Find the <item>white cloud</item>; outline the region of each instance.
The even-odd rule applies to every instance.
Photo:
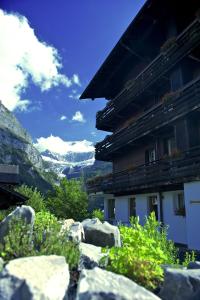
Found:
[[[93,132],[92,130],[91,135],[95,137],[97,136],[97,133],[94,131]]]
[[[77,121],[78,122],[85,123],[86,121],[84,118],[83,114],[79,111],[77,111],[72,118],[72,121]]]
[[[43,91],[48,90],[53,87],[61,84],[67,87],[74,85],[80,86],[80,81],[79,77],[76,73],[70,78],[60,73],[62,66],[58,51],[53,47],[48,45],[37,38],[34,31],[30,26],[26,18],[17,14],[9,14],[0,9],[0,99],[7,108],[11,110],[17,109],[25,110],[30,103],[30,101],[22,98],[23,93],[25,92],[31,80],[36,85]]]
[[[74,74],[72,77],[72,79],[73,83],[79,86],[81,86],[81,84],[80,79],[78,74]]]
[[[81,94],[71,94],[70,93],[69,98],[78,100],[80,98]]]
[[[66,120],[68,118],[66,116],[62,115],[60,118],[61,121]]]
[[[71,152],[79,153],[90,152],[94,152],[94,147],[92,142],[86,140],[78,141],[65,141],[60,138],[61,137],[50,135],[52,136],[46,137],[48,138],[41,137],[37,139],[37,143],[33,145],[41,152],[46,150],[63,155],[68,153]]]

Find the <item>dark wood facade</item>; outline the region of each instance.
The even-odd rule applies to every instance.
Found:
[[[101,142],[96,144],[96,160],[113,161],[113,173],[105,178],[96,178],[88,183],[88,190],[92,192],[100,191],[117,194],[138,193],[166,189],[182,188],[184,182],[195,180],[200,180],[200,35],[200,3],[194,0],[190,2],[163,0],[148,0],[122,37],[84,92],[81,98],[92,98],[104,97],[109,100],[105,108],[97,113],[96,124],[97,129],[113,132]]]

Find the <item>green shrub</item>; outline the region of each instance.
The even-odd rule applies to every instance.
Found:
[[[13,207],[9,207],[8,209],[0,210],[0,222],[3,221],[4,218],[8,216],[8,214],[9,214],[17,207],[15,206]]]
[[[194,251],[189,252],[187,251],[184,256],[184,259],[182,263],[183,266],[187,267],[190,262],[194,262],[196,259],[196,255]]]
[[[92,216],[93,218],[97,218],[101,221],[104,221],[104,215],[103,211],[99,209],[95,209],[94,211],[93,209]]]
[[[88,209],[88,197],[86,193],[83,189],[83,185],[81,181],[73,180],[68,180],[64,178],[61,181],[59,186],[54,186],[54,191],[49,193],[47,201],[47,207],[51,213],[55,214],[59,218],[66,219],[71,218],[75,220],[81,221],[88,216],[87,207]]]
[[[27,197],[28,199],[26,203],[26,205],[28,205],[32,207],[35,211],[36,212],[37,212],[41,211],[46,210],[45,200],[43,195],[39,192],[37,188],[31,187],[25,185],[21,185],[21,186],[16,188],[16,191]]]
[[[4,243],[0,245],[0,253],[4,260],[7,261],[17,258],[31,256],[47,255],[51,255],[51,254],[64,256],[69,265],[71,269],[77,266],[79,259],[79,253],[78,246],[71,242],[66,240],[66,237],[59,234],[60,230],[60,226],[58,223],[56,218],[48,213],[41,212],[36,214],[36,218],[33,230],[32,230],[31,226],[26,224],[22,219],[14,219],[9,223],[10,227],[9,234],[4,238]]]
[[[160,223],[156,219],[153,213],[147,219],[143,227],[139,223],[139,218],[131,218],[131,227],[120,226],[120,230],[123,246],[119,248],[112,247],[109,252],[109,262],[107,266],[108,270],[121,274],[128,277],[136,282],[149,289],[154,289],[163,281],[163,271],[160,265],[163,264],[177,264],[177,252],[173,242],[167,240],[167,235],[166,228],[162,228]]]

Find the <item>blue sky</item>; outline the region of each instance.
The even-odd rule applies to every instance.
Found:
[[[52,135],[60,138],[64,141],[80,141],[85,140],[95,142],[100,140],[108,133],[95,131],[95,118],[96,112],[105,106],[106,101],[102,99],[83,101],[77,99],[94,75],[140,8],[144,4],[145,0],[59,0],[1,0],[0,7],[4,12],[14,16],[23,23],[18,14],[27,18],[27,25],[24,20],[24,32],[18,36],[12,23],[2,15],[3,24],[7,29],[5,38],[5,32],[0,31],[0,44],[3,33],[3,42],[6,37],[6,47],[12,47],[13,53],[27,49],[34,52],[31,56],[31,76],[26,72],[24,81],[17,92],[17,98],[16,103],[12,91],[6,90],[4,94],[0,95],[5,105],[9,102],[8,95],[15,101],[6,106],[12,109],[25,128],[29,131],[35,141],[40,138],[47,138]],[[29,30],[27,26],[31,27],[37,40],[47,47],[51,46],[57,50],[56,59],[59,55],[60,67],[56,68],[58,72],[56,80],[47,78],[48,74],[38,73],[44,60],[40,52],[39,42],[35,53],[28,37],[25,32]],[[19,67],[27,69],[25,60]],[[30,43],[29,49],[26,44],[21,47],[23,43]],[[42,76],[46,76],[44,84]],[[4,49],[5,54],[10,51]],[[16,56],[14,63],[18,60]],[[31,77],[36,76],[33,81]]]

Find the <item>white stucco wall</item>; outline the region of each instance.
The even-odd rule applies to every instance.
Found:
[[[187,230],[187,234],[188,246],[191,250],[192,249],[200,250],[200,232],[199,234],[200,228],[200,181],[196,182],[184,183],[185,204],[186,206],[186,215],[187,221],[186,219]]]
[[[139,216],[140,222],[140,224],[144,225],[145,218],[148,214],[148,206],[147,195],[145,194],[139,194],[141,195],[136,195],[136,215]]]
[[[140,220],[140,224],[144,225],[145,219],[145,217],[149,215],[149,209],[148,198],[151,196],[157,196],[158,200],[158,218],[160,221],[160,211],[159,194],[157,193],[149,193],[147,194],[142,194],[136,195],[136,214],[139,216]]]
[[[116,197],[115,200],[115,217],[116,221],[125,224],[129,224],[129,198],[131,198],[131,196],[125,196],[121,197]]]
[[[173,240],[174,242],[178,243],[187,244],[187,240],[186,221],[186,217],[175,215],[174,210],[174,197],[179,193],[183,191],[171,191],[169,192],[164,192],[163,195],[163,218],[164,224],[169,226],[168,231],[168,238]]]

